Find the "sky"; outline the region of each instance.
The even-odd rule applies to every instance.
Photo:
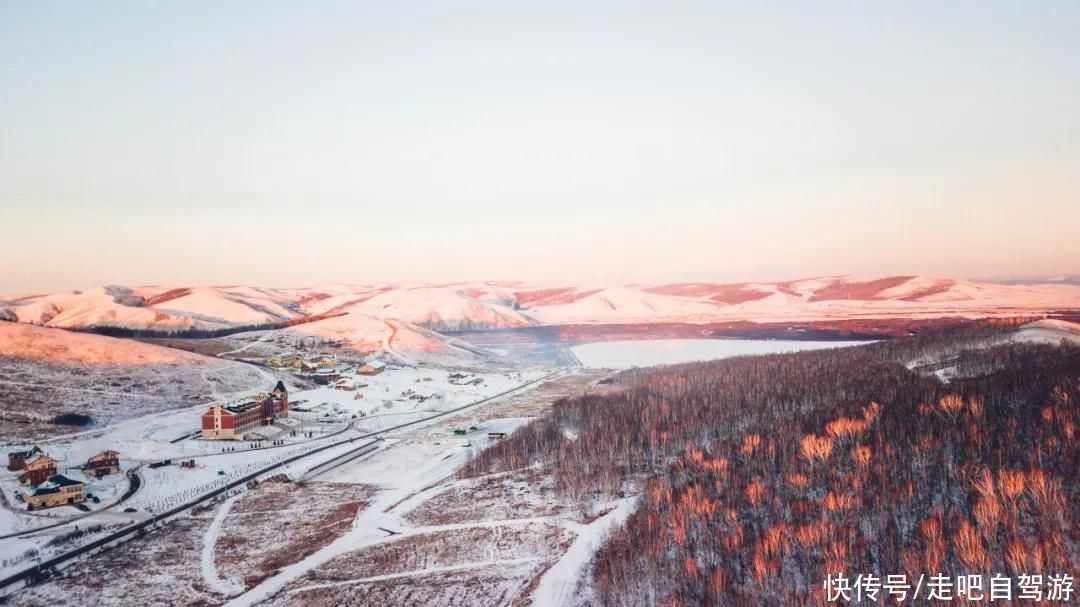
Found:
[[[829,274],[919,274],[975,278],[1080,275],[1080,2],[1056,2],[538,2],[69,2],[0,0],[0,293],[27,293],[110,284],[253,284],[284,287],[336,283],[490,280],[591,283],[774,280]]]

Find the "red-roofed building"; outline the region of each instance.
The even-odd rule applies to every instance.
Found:
[[[213,440],[220,439],[233,440],[241,440],[248,431],[260,426],[271,425],[277,417],[288,417],[288,394],[283,382],[279,381],[271,393],[235,404],[227,405],[215,405],[202,414],[202,438]]]

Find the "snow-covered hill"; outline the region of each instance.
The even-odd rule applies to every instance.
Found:
[[[1021,342],[1040,343],[1054,345],[1059,344],[1063,341],[1080,344],[1080,323],[1046,319],[1023,325],[1016,333],[1014,339]]]
[[[379,318],[354,312],[292,327],[275,332],[285,336],[298,338],[313,337],[330,339],[339,342],[356,351],[406,361],[421,360],[425,362],[470,366],[482,359],[494,357],[490,353],[463,342],[406,322]]]
[[[112,285],[85,291],[68,291],[36,296],[0,299],[0,308],[6,316],[22,322],[60,328],[113,326],[137,329],[179,330],[190,329],[212,329],[285,321],[300,316],[293,300],[266,290],[244,287],[142,287],[132,288]]]
[[[181,364],[223,366],[228,363],[216,359],[175,349],[156,346],[136,341],[119,339],[77,332],[64,331],[17,323],[0,323],[0,357],[10,359],[39,360],[88,366],[127,366]]]
[[[396,285],[318,288],[294,291],[299,302],[308,301],[304,311],[310,314],[338,313],[343,312],[398,320],[435,330],[453,330],[516,327],[534,324],[533,320],[513,308],[514,299],[512,294],[483,284],[461,285]]]
[[[586,324],[628,322],[692,322],[745,321],[774,322],[886,317],[927,318],[946,316],[978,317],[1021,314],[1080,308],[1080,286],[1060,283],[1011,285],[915,276],[901,276],[871,279],[837,276],[783,282],[723,284],[705,283],[684,283],[597,289],[593,288],[546,290],[543,297],[529,301],[537,291],[519,291],[520,300],[527,302],[522,309],[539,324]]]
[[[129,340],[0,321],[0,435],[10,440],[20,437],[35,438],[76,431],[80,429],[53,424],[52,419],[59,414],[74,413],[91,417],[97,425],[241,394],[270,385],[271,375],[253,366]]]
[[[238,286],[220,287],[104,287],[83,292],[67,292],[0,299],[0,318],[63,328],[106,326],[164,330],[209,329],[291,322],[311,315],[344,314],[378,320],[391,320],[438,331],[516,327],[538,325],[672,322],[717,322],[742,320],[772,322],[884,317],[995,316],[1080,308],[1080,285],[1063,282],[1001,284],[919,276],[896,276],[867,279],[833,276],[791,281],[726,284],[703,283],[609,286],[559,286],[496,282],[437,284],[333,285],[309,288],[275,289]],[[323,324],[343,330],[352,325],[356,339],[381,339],[377,334],[366,335],[366,329],[383,330],[381,323],[358,319]]]

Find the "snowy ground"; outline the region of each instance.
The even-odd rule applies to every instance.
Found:
[[[71,547],[71,541],[59,547],[54,542],[72,533],[77,525],[85,528],[128,523],[181,505],[226,483],[317,447],[383,430],[499,394],[545,374],[543,370],[467,374],[452,384],[448,370],[397,364],[378,376],[362,377],[345,371],[346,378],[364,386],[350,392],[327,387],[290,393],[290,400],[297,409],[278,427],[260,429],[269,439],[284,441],[283,446],[268,446],[269,440],[256,449],[251,442],[205,441],[195,437],[205,405],[147,415],[108,426],[36,442],[39,446],[58,461],[59,472],[83,481],[79,467],[91,456],[109,448],[121,452],[121,469],[136,470],[142,482],[139,490],[122,504],[116,504],[130,483],[123,473],[90,482],[89,489],[101,502],[86,504],[95,511],[89,514],[68,506],[27,513],[15,497],[20,488],[14,472],[0,471],[0,486],[6,499],[0,512],[0,552],[12,557],[0,563],[0,573],[17,571],[28,566],[27,552],[37,551],[36,558],[44,559]],[[329,461],[357,447],[357,442],[336,447],[281,469],[297,479],[321,462]],[[14,443],[4,446],[5,451],[26,448],[31,443]],[[171,465],[151,468],[149,464],[171,459]],[[220,394],[223,400],[238,397],[242,393]],[[181,461],[194,460],[194,467],[181,467]],[[268,390],[274,377],[266,377],[263,383]],[[79,542],[91,541],[95,536],[88,535]]]
[[[1075,344],[1080,343],[1080,323],[1069,322],[1060,320],[1053,320],[1047,319],[1025,324],[1018,330],[1014,338],[1016,341],[1048,344],[1055,345],[1065,341]]]
[[[580,547],[571,554],[581,567],[562,564],[564,551],[611,515],[583,518],[581,512],[568,512],[544,483],[524,475],[461,480],[454,473],[489,441],[487,432],[509,432],[545,410],[556,398],[587,390],[603,373],[566,374],[530,389],[412,427],[393,431],[356,459],[325,470],[309,462],[288,466],[275,481],[215,503],[92,560],[72,565],[63,576],[20,592],[19,604],[76,604],[79,596],[97,596],[102,604],[309,604],[318,605],[364,603],[433,605],[526,604],[537,587],[577,587],[571,579],[592,554]],[[103,587],[99,578],[129,562],[130,575]],[[170,487],[181,481],[172,476],[194,471],[161,467]],[[563,571],[557,581],[544,584],[544,571]],[[228,453],[202,457],[203,462],[226,461]],[[333,449],[316,459],[331,462],[340,452]],[[313,466],[318,472],[304,477]]]
[[[508,400],[394,436],[396,442],[363,460],[346,465],[319,478],[320,482],[375,484],[378,489],[371,506],[358,515],[348,533],[227,603],[231,605],[282,604],[342,604],[354,602],[385,601],[389,604],[507,604],[524,597],[527,587],[554,562],[574,538],[567,525],[577,522],[540,491],[532,491],[524,479],[513,480],[496,490],[483,479],[458,480],[453,475],[474,453],[488,444],[487,431],[509,431],[526,420],[522,417],[502,417],[504,413],[518,412],[518,403]],[[485,507],[472,509],[461,503],[489,490],[497,494]],[[463,437],[453,434],[454,428],[478,427]]]
[[[735,356],[756,355],[859,345],[868,342],[824,341],[748,340],[743,339],[660,339],[656,340],[604,341],[572,346],[571,350],[585,367],[597,368],[621,369],[727,358]]]
[[[348,379],[362,386],[355,391],[344,391],[329,386],[296,393],[290,398],[307,401],[297,407],[308,409],[322,417],[343,419],[366,415],[411,414],[417,412],[445,411],[507,390],[526,381],[542,376],[544,371],[510,371],[502,373],[464,373],[466,378],[458,379],[459,384],[451,383],[449,370],[430,367],[396,366],[381,374],[373,376],[349,376]],[[469,381],[479,381],[475,385]]]

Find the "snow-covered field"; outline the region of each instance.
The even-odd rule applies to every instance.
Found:
[[[563,375],[484,404],[390,433],[355,458],[335,466],[319,467],[357,445],[342,446],[285,468],[270,482],[199,508],[138,539],[69,567],[62,576],[19,592],[20,605],[64,605],[80,603],[77,597],[96,596],[107,604],[341,604],[349,602],[432,605],[504,604],[525,600],[542,576],[593,522],[565,510],[550,490],[523,477],[456,479],[455,472],[477,452],[495,440],[488,432],[510,432],[547,408],[560,396],[578,393],[604,374],[588,371]],[[166,492],[149,486],[166,486],[169,491],[190,489],[185,480],[208,479],[213,484],[217,469],[227,465],[246,467],[274,450],[205,455],[193,471],[171,466],[141,470],[151,495]],[[519,378],[488,379],[486,385],[442,386],[449,404],[491,394],[532,376],[524,374]],[[393,380],[393,369],[377,377],[399,391],[427,376],[409,372]],[[311,404],[319,390],[296,394]],[[160,429],[148,427],[140,441],[161,433]],[[578,571],[579,565],[562,565],[558,571]],[[567,577],[562,574],[556,586],[565,588]],[[349,428],[338,437],[361,433]],[[123,568],[125,576],[110,575]]]
[[[36,549],[41,559],[71,546],[49,546],[49,542],[71,533],[77,524],[85,528],[103,524],[123,524],[181,505],[228,482],[325,445],[356,439],[278,470],[298,479],[319,463],[329,461],[358,447],[360,437],[491,397],[543,376],[547,372],[541,369],[505,372],[455,372],[429,366],[415,367],[399,361],[377,376],[360,376],[348,369],[341,373],[356,389],[347,391],[328,387],[292,391],[289,396],[294,410],[281,424],[261,429],[268,440],[259,446],[249,442],[205,441],[196,437],[206,404],[153,413],[102,427],[32,442],[15,441],[3,446],[6,452],[37,444],[58,462],[59,472],[82,480],[81,466],[89,457],[109,448],[120,452],[122,470],[135,470],[142,481],[138,491],[121,504],[117,503],[130,484],[123,473],[90,482],[87,489],[100,499],[89,514],[68,506],[27,513],[15,499],[22,490],[14,472],[0,471],[0,487],[6,500],[0,512],[0,537],[0,552],[14,557]],[[268,372],[251,367],[261,379],[259,390],[269,389],[274,379]],[[0,565],[0,570],[14,571],[27,566],[25,558]],[[150,467],[150,463],[172,460],[170,465]],[[221,394],[222,400],[236,398],[239,393]],[[181,467],[180,462],[192,460],[194,467]],[[28,536],[25,531],[44,529]]]
[[[665,339],[659,340],[609,341],[591,343],[574,346],[570,349],[584,366],[591,368],[621,369],[726,358],[736,356],[767,354],[850,346],[867,342],[822,341],[749,340],[732,339]]]

